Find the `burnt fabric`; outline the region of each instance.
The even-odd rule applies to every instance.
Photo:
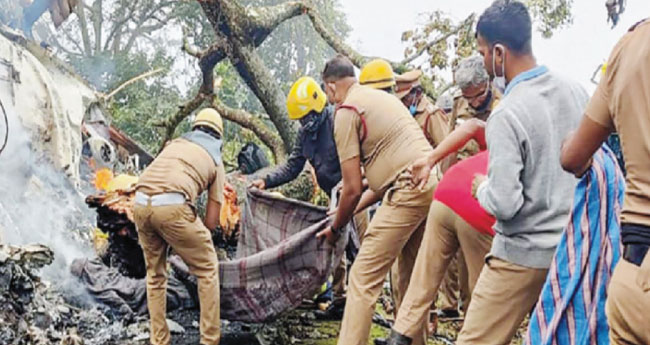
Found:
[[[146,284],[145,279],[137,279],[124,276],[117,269],[105,266],[99,258],[91,259],[74,259],[71,265],[71,272],[83,282],[88,293],[96,300],[103,303],[119,314],[143,314],[147,313],[146,292]],[[167,309],[171,310],[196,307],[197,305],[184,283],[170,275],[168,280],[167,295]]]

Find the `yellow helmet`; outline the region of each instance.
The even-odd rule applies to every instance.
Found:
[[[394,73],[391,66],[387,61],[380,59],[376,59],[369,62],[361,69],[359,81],[361,85],[365,85],[377,89],[382,89],[396,85]]]
[[[327,98],[324,92],[318,84],[313,78],[305,76],[300,78],[293,84],[287,97],[286,105],[287,107],[289,118],[292,120],[297,120],[302,118],[306,115],[313,111],[320,113],[324,108],[327,102]]]
[[[106,190],[109,192],[120,190],[126,190],[134,186],[138,181],[138,177],[126,174],[120,174],[109,181],[107,185]]]
[[[197,114],[192,125],[192,128],[202,125],[210,128],[216,131],[219,135],[223,135],[223,121],[220,114],[216,110],[212,108],[204,108]]]

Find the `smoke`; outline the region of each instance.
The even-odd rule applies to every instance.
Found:
[[[62,172],[55,170],[49,159],[42,153],[36,152],[31,145],[32,135],[23,127],[10,104],[4,103],[9,121],[9,140],[6,148],[0,156],[0,242],[16,245],[39,243],[49,246],[55,252],[55,262],[43,270],[43,277],[55,283],[64,283],[70,279],[69,266],[73,259],[93,255],[88,243],[93,214],[86,206],[82,197]],[[0,132],[5,132],[3,127]]]

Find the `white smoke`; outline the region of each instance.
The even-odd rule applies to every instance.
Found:
[[[73,259],[90,256],[92,252],[88,241],[93,213],[86,206],[81,195],[74,187],[62,172],[55,170],[48,158],[43,153],[35,151],[32,146],[33,134],[24,129],[10,104],[4,103],[9,123],[9,137],[7,146],[0,156],[0,242],[17,245],[36,243],[44,244],[50,247],[55,254],[55,262],[43,270],[44,277],[53,282],[64,282],[69,276],[69,266]],[[5,133],[4,123],[0,123],[0,138]]]

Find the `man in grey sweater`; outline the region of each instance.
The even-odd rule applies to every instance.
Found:
[[[477,176],[474,181],[475,195],[484,209],[497,218],[492,248],[475,288],[463,328],[456,344],[508,344],[520,324],[535,304],[540,293],[557,244],[567,220],[577,179],[563,171],[559,161],[561,145],[564,137],[579,124],[588,96],[582,87],[551,72],[544,66],[538,66],[531,47],[531,21],[527,8],[521,2],[497,0],[480,17],[477,26],[478,46],[489,74],[494,77],[497,84],[504,79],[507,86],[502,100],[487,121],[486,137],[489,154],[488,176]]]

